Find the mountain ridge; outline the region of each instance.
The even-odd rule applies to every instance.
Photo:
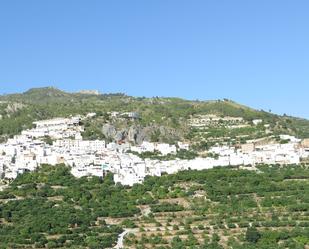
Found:
[[[155,126],[159,129],[174,131],[177,133],[187,134],[189,131],[188,120],[196,115],[214,114],[220,117],[241,117],[248,122],[252,122],[255,119],[262,119],[265,123],[269,124],[276,129],[276,134],[284,133],[297,136],[301,138],[305,138],[309,137],[309,119],[288,116],[284,116],[249,107],[228,99],[203,101],[199,100],[188,100],[180,98],[170,97],[133,97],[122,93],[104,94],[84,94],[76,92],[72,93],[66,92],[54,87],[45,87],[41,88],[32,88],[22,93],[4,95],[0,95],[0,136],[11,136],[19,133],[24,129],[31,128],[34,121],[58,117],[64,117],[72,115],[85,115],[90,112],[98,113],[98,117],[90,121],[88,130],[90,129],[100,134],[103,126],[109,119],[104,118],[108,113],[115,112],[125,113],[126,112],[138,112],[142,118],[134,121],[124,121],[120,124],[116,122],[115,125],[121,130],[127,127],[138,126],[150,128]]]
[[[59,98],[87,98],[92,97],[113,96],[120,96],[137,99],[160,100],[160,99],[165,100],[185,102],[194,104],[205,103],[210,104],[208,105],[214,104],[219,102],[223,102],[236,108],[241,108],[259,112],[264,110],[259,110],[226,98],[222,99],[214,100],[191,100],[179,97],[137,97],[129,96],[123,93],[113,93],[105,94],[101,93],[95,94],[90,94],[91,91],[98,91],[96,90],[83,90],[75,92],[67,92],[53,86],[48,86],[44,87],[39,87],[31,88],[21,93],[13,93],[2,95],[0,95],[0,99],[15,101],[19,101],[40,102],[45,102],[55,97],[54,101],[59,100]],[[271,114],[281,116],[278,114],[273,114],[275,113],[266,112]],[[307,119],[302,117],[296,117],[294,118]],[[83,93],[84,91],[87,92],[89,91],[89,93]]]

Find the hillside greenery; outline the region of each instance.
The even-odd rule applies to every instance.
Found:
[[[307,165],[297,166],[285,166],[267,165],[259,166],[257,171],[232,168],[218,168],[201,171],[186,171],[160,177],[147,177],[144,183],[135,185],[131,188],[115,185],[110,174],[103,179],[95,177],[77,179],[72,176],[64,165],[52,166],[45,165],[36,171],[23,174],[11,183],[9,187],[0,193],[0,248],[111,248],[115,243],[118,235],[125,229],[131,229],[125,240],[126,248],[156,248],[160,249],[183,248],[249,248],[304,248],[309,245],[309,173]]]
[[[0,193],[0,248],[28,248],[32,246],[36,248],[42,248],[46,246],[49,248],[57,248],[61,247],[70,248],[102,248],[111,247],[116,241],[118,234],[122,232],[121,226],[107,225],[104,220],[104,217],[131,217],[139,213],[139,209],[136,207],[135,202],[124,187],[114,184],[111,174],[103,179],[97,178],[88,178],[76,179],[69,172],[69,168],[62,165],[55,167],[45,165],[37,171],[21,175],[11,183],[9,188]]]
[[[66,117],[72,115],[83,115],[90,112],[97,112],[97,118],[90,120],[84,134],[85,138],[103,138],[101,131],[102,124],[109,121],[107,113],[112,111],[125,112],[131,111],[138,112],[141,118],[134,123],[144,126],[155,124],[178,130],[185,136],[190,137],[190,130],[187,125],[187,121],[192,115],[201,114],[214,114],[222,116],[227,116],[242,117],[248,121],[259,118],[272,125],[278,134],[282,132],[296,135],[302,138],[309,137],[309,121],[304,119],[295,118],[286,116],[280,116],[264,111],[260,111],[249,108],[229,100],[203,101],[193,101],[176,98],[168,98],[156,97],[152,98],[138,97],[132,97],[121,94],[111,94],[91,95],[75,93],[67,93],[51,87],[31,89],[22,94],[0,95],[0,136],[4,139],[15,134],[19,133],[24,129],[31,128],[33,121],[57,117]],[[246,132],[243,129],[238,132]]]

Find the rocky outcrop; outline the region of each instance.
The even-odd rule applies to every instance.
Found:
[[[100,95],[100,92],[97,90],[82,90],[78,92],[79,94],[90,95]]]
[[[102,128],[102,132],[105,136],[107,138],[113,141],[124,141],[139,145],[144,141],[152,141],[155,133],[159,136],[157,138],[159,142],[166,142],[174,140],[181,140],[181,133],[169,127],[154,125],[143,127],[139,125],[132,125],[127,128],[116,128],[115,125],[108,123],[109,124],[104,124]]]
[[[102,128],[102,132],[106,138],[114,139],[117,133],[116,129],[113,125],[109,124],[104,124]]]
[[[114,138],[115,141],[122,141],[126,140],[127,136],[127,131],[125,130],[121,130],[117,131],[117,132]]]
[[[8,113],[13,113],[25,107],[25,105],[21,103],[13,102],[15,103],[12,103],[8,104],[5,110]]]
[[[130,142],[134,144],[140,144],[145,139],[145,135],[142,128],[137,126],[129,126],[128,128],[116,129],[115,125],[109,124],[104,124],[102,128],[102,132],[105,136],[105,137],[114,141],[126,141]]]
[[[146,133],[145,128],[143,128],[139,126],[131,126],[128,131],[128,135],[127,137],[128,141],[136,144],[140,144],[145,140],[149,140],[149,138]]]

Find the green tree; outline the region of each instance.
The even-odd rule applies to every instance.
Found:
[[[251,227],[247,228],[246,234],[245,236],[247,241],[253,243],[257,243],[261,236],[258,230],[254,227]]]

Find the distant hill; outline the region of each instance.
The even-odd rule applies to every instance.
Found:
[[[117,102],[136,103],[143,104],[150,107],[153,106],[168,107],[169,109],[182,110],[187,108],[194,113],[216,113],[220,115],[240,116],[246,118],[255,118],[268,116],[269,117],[277,116],[270,113],[256,110],[227,99],[223,100],[207,101],[195,101],[178,98],[159,97],[149,98],[136,98],[117,93],[118,94],[101,94],[97,91],[85,90],[75,93],[68,93],[53,87],[44,87],[40,88],[32,88],[23,93],[11,94],[0,96],[0,101],[10,101],[23,102],[31,104],[39,104],[51,102],[80,101],[86,99],[109,102]],[[127,109],[130,107],[123,107],[123,109]]]
[[[42,88],[32,88],[25,92],[21,94],[17,93],[18,94],[11,94],[3,96],[0,97],[0,99],[12,101],[22,102],[35,103],[53,102],[67,100],[72,95],[53,87],[44,87]]]
[[[187,132],[186,122],[192,115],[203,114],[215,114],[221,116],[225,116],[242,117],[246,120],[261,119],[270,124],[277,127],[277,131],[295,135],[302,137],[309,137],[309,121],[305,119],[278,115],[261,110],[256,110],[227,99],[211,101],[195,101],[178,98],[158,97],[149,98],[141,97],[132,97],[121,93],[113,94],[94,94],[68,93],[53,87],[45,87],[41,88],[33,88],[23,93],[12,94],[0,96],[0,136],[3,136],[15,134],[26,128],[31,127],[31,123],[35,120],[50,118],[60,116],[64,116],[80,114],[85,114],[88,112],[95,112],[102,116],[105,113],[114,111],[123,112],[133,111],[140,113],[141,119],[137,121],[137,125],[146,126],[150,127],[154,124],[172,129],[177,130],[184,134]],[[93,123],[93,125],[101,126],[103,121]],[[20,108],[11,108],[17,106]]]
[[[52,87],[46,87],[42,88],[32,88],[22,94],[29,97],[41,97],[39,98],[46,97],[65,97],[69,95],[69,94],[56,88]]]

